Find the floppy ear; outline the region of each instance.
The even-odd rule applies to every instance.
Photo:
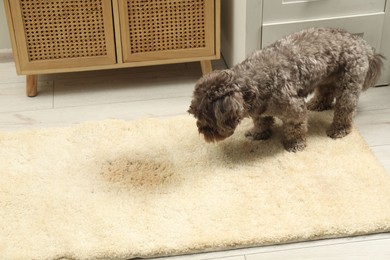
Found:
[[[242,94],[239,92],[233,92],[217,100],[213,103],[213,107],[216,120],[218,126],[223,129],[227,129],[234,130],[243,118],[244,116],[244,100]]]

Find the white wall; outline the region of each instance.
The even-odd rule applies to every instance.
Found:
[[[4,4],[4,0],[1,0],[0,7],[0,49],[7,49],[11,48],[11,45],[9,35],[8,28],[6,20]]]
[[[252,52],[252,51],[260,48],[262,12],[262,0],[221,0],[221,48],[223,56],[229,67],[231,67],[240,62]]]
[[[245,50],[246,34],[245,30],[246,22],[246,0],[237,1],[235,0],[221,0],[221,49],[224,58],[227,63],[230,67],[234,65],[237,61],[241,61],[243,56],[245,58]]]

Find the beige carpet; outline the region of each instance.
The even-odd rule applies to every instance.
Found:
[[[186,116],[169,119],[148,119],[135,122],[109,121],[85,123],[74,127],[9,133],[0,133],[0,255],[2,259],[48,259],[71,258],[79,259],[147,257],[262,245],[390,231],[390,177],[378,163],[357,131],[340,140],[333,140],[325,136],[325,129],[330,123],[330,113],[317,113],[311,115],[307,150],[296,154],[285,152],[280,143],[280,128],[270,140],[254,142],[245,139],[242,134],[251,125],[246,120],[233,137],[217,145],[205,144],[197,132],[194,119]]]

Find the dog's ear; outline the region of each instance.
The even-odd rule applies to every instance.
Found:
[[[233,131],[243,118],[244,116],[244,100],[241,92],[233,92],[213,102],[213,106],[216,122],[219,127],[223,129],[228,128]]]

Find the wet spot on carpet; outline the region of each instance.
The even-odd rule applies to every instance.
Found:
[[[123,186],[131,188],[140,188],[144,189],[161,187],[170,183],[175,180],[175,173],[173,165],[169,161],[152,159],[137,159],[124,157],[122,158],[118,158],[104,163],[102,169],[102,174],[105,180]]]

